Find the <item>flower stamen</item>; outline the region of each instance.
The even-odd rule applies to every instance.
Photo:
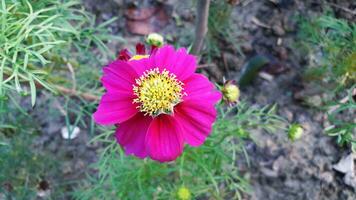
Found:
[[[168,114],[172,114],[174,106],[181,102],[184,95],[187,95],[183,91],[183,83],[176,78],[176,76],[165,69],[161,73],[158,67],[153,69],[146,70],[140,78],[136,79],[136,83],[133,87],[134,94],[138,97],[133,100],[133,103],[138,103],[139,105],[137,108],[146,115],[157,116],[163,113]]]

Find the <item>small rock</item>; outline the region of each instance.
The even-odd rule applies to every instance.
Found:
[[[315,156],[314,157],[312,161],[313,165],[315,166],[320,170],[324,170],[324,164],[323,160],[324,162],[324,157],[317,155]]]
[[[315,114],[313,118],[314,118],[314,120],[319,122],[323,122],[325,120],[324,115],[326,114],[321,112],[316,114]]]
[[[333,174],[330,172],[324,172],[320,174],[319,178],[323,181],[329,184],[333,182],[334,180]]]
[[[356,189],[356,177],[353,171],[351,172],[346,173],[343,179],[344,183],[349,186],[354,187],[352,188]]]
[[[70,162],[66,161],[68,162],[64,162],[62,168],[63,169],[61,169],[63,174],[69,174],[73,172],[73,169]]]
[[[241,48],[244,53],[251,53],[253,51],[253,47],[251,43],[245,43],[241,45]]]
[[[285,117],[289,120],[287,121],[293,121],[293,119],[294,115],[292,111],[288,109],[284,109],[280,112],[283,114],[281,115]]]
[[[274,162],[272,167],[274,171],[278,171],[277,172],[282,170],[284,169],[288,166],[288,162],[283,156],[279,156]]]
[[[335,169],[337,171],[345,174],[350,173],[354,173],[354,159],[353,154],[349,154],[348,156],[341,159],[337,164],[333,165],[333,169]]]
[[[274,153],[272,152],[277,152],[278,148],[278,145],[277,147],[276,142],[271,139],[267,139],[265,142],[265,146],[266,146],[269,152]]]
[[[324,155],[329,156],[333,154],[333,153],[337,151],[334,146],[330,145],[330,138],[324,137],[326,138],[320,138],[319,142],[319,146],[320,152]],[[327,148],[324,147],[329,147]]]
[[[303,126],[304,132],[305,134],[306,132],[305,136],[309,133],[313,131],[313,127],[314,129],[315,127],[316,126],[309,121],[305,120],[301,120],[302,123],[301,124],[302,128]]]
[[[281,60],[286,60],[288,57],[288,53],[287,49],[283,47],[279,47],[277,50],[278,56]]]
[[[307,103],[315,107],[320,107],[322,104],[322,97],[321,99],[320,95],[315,95],[313,96],[312,96],[308,98],[307,99]]]
[[[271,82],[274,80],[274,76],[268,73],[264,72],[260,72],[259,75],[259,77],[263,78],[263,79],[268,81]]]
[[[262,166],[261,171],[265,176],[272,178],[274,178],[278,177],[278,175],[277,171],[272,170],[265,167],[263,167]]]
[[[278,36],[284,36],[285,35],[285,31],[281,26],[277,25],[273,25],[272,28],[274,34]]]
[[[118,6],[122,6],[124,4],[123,0],[114,0],[114,1]]]
[[[67,126],[66,126],[61,129],[61,134],[64,139],[72,139],[76,138],[79,134],[80,132],[80,128],[76,126],[69,126],[69,131]]]
[[[277,40],[277,46],[281,46],[283,42],[283,39],[279,37]]]
[[[241,63],[240,64],[239,59],[235,54],[224,52],[223,55],[224,60],[224,64],[226,64],[228,68],[229,69],[235,71],[240,71]]]
[[[295,191],[301,188],[299,187],[301,186],[299,181],[291,179],[287,179],[284,183],[285,186],[289,189]]]

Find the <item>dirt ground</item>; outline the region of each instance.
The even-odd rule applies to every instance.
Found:
[[[245,198],[253,200],[320,200],[324,199],[333,200],[356,200],[355,188],[348,187],[343,181],[343,176],[332,169],[332,165],[349,152],[337,147],[334,140],[323,133],[325,115],[306,106],[296,99],[295,94],[305,90],[306,84],[302,82],[301,75],[302,71],[308,64],[308,59],[299,53],[293,46],[298,42],[297,33],[297,15],[311,16],[316,15],[325,10],[328,3],[323,1],[299,0],[244,0],[235,6],[232,15],[233,24],[239,32],[237,37],[245,57],[239,54],[228,45],[222,51],[222,56],[213,61],[219,67],[202,69],[203,73],[207,73],[213,79],[221,81],[223,75],[230,79],[236,79],[243,64],[247,59],[255,55],[266,55],[276,62],[264,69],[273,75],[273,80],[269,81],[258,77],[252,85],[242,90],[242,98],[246,99],[252,104],[263,105],[276,103],[280,109],[278,113],[289,120],[301,123],[305,130],[303,138],[294,143],[289,142],[284,134],[278,133],[273,135],[257,132],[252,133],[260,138],[257,146],[252,142],[246,145],[252,165],[247,169],[245,161],[241,161],[241,170],[249,173],[254,194]],[[84,167],[96,160],[97,146],[87,146],[88,136],[80,137],[70,142],[59,142],[60,138],[57,133],[62,126],[54,120],[49,121],[45,118],[38,117],[45,133],[36,145],[46,146],[47,151],[54,153],[60,152],[67,160],[62,171],[69,175],[62,178],[69,180],[74,180],[85,176]],[[168,36],[170,42],[186,45],[193,33],[194,18],[195,12],[192,1],[167,0],[164,7],[167,11],[168,21],[159,32]],[[84,4],[87,9],[97,15],[98,24],[117,15],[118,19],[110,27],[114,33],[122,36],[129,42],[124,45],[114,42],[110,45],[114,52],[125,46],[131,46],[143,38],[131,34],[125,22],[125,10],[129,4],[134,4],[139,1],[109,0],[105,1],[91,0],[84,0]],[[335,0],[327,1],[350,9],[356,6],[351,0]],[[337,16],[350,20],[355,21],[355,16],[331,6]],[[38,108],[47,103],[45,98],[41,98]],[[149,5],[154,1],[144,1],[143,5]],[[46,112],[39,109],[38,113]]]

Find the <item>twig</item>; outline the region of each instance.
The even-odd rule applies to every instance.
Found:
[[[198,69],[203,68],[214,67],[218,66],[214,63],[208,63],[206,64],[197,65],[199,66],[197,67]]]
[[[346,12],[347,12],[353,15],[356,15],[356,9],[352,10],[346,7],[341,6],[337,4],[330,2],[317,1],[313,1],[313,3],[321,5],[325,4],[323,3],[330,5],[332,7],[334,7]]]
[[[195,39],[192,47],[192,51],[191,52],[196,55],[198,55],[200,52],[203,45],[204,39],[208,30],[208,20],[209,12],[210,0],[198,0],[197,7],[197,15],[195,31]]]
[[[268,25],[262,22],[257,18],[256,17],[252,17],[251,21],[258,26],[269,29],[271,29],[271,26]]]
[[[72,90],[76,90],[76,81],[75,72],[70,62],[67,62],[67,66],[71,74],[72,81],[73,83],[72,82],[73,87],[72,85]]]
[[[259,76],[264,79],[270,82],[272,82],[274,78],[274,76],[268,73],[264,72],[259,72]]]
[[[86,100],[91,101],[96,101],[100,100],[100,97],[89,93],[84,93],[71,89],[66,88],[62,86],[56,85],[54,86],[60,93],[65,94],[71,96],[79,96]]]
[[[338,109],[340,106],[341,105],[334,105],[336,106],[331,106],[329,109],[328,113],[331,113]],[[346,96],[338,102],[341,104],[344,104],[349,100],[349,96],[348,95]],[[356,88],[354,88],[352,92],[352,96],[355,96],[356,94]]]
[[[54,105],[60,112],[64,117],[65,115],[66,117],[67,113],[63,107],[60,103],[57,98],[54,98]],[[44,94],[48,99],[50,98],[49,94],[45,93]]]
[[[340,9],[344,11],[353,14],[351,15],[356,15],[356,9],[354,10],[352,10],[348,8],[340,6],[334,3],[328,2],[329,5],[336,8]]]

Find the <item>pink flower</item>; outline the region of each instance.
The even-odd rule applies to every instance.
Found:
[[[210,133],[217,114],[215,104],[221,99],[221,95],[214,86],[205,76],[195,73],[197,64],[194,56],[188,54],[185,48],[176,50],[171,46],[167,45],[158,49],[148,57],[141,57],[135,60],[131,59],[127,61],[117,60],[105,67],[102,82],[107,91],[102,97],[97,110],[94,114],[94,118],[97,123],[104,125],[117,125],[116,136],[118,142],[124,149],[127,155],[132,154],[140,158],[149,157],[154,160],[165,162],[174,160],[181,155],[185,143],[195,147],[202,145]]]

